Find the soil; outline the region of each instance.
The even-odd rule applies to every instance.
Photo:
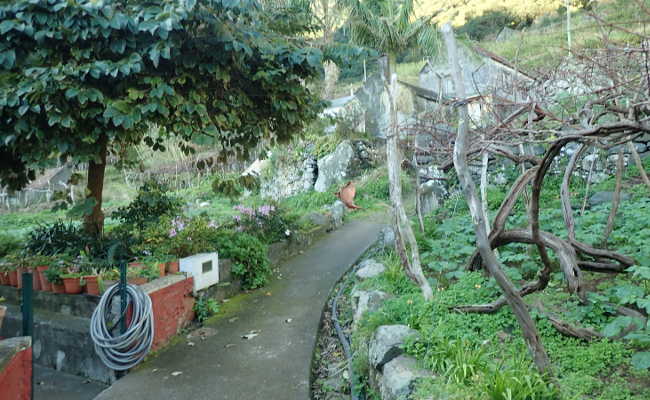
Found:
[[[343,331],[350,341],[353,310],[350,295],[353,285],[350,279],[352,272],[348,272],[341,280],[332,291],[321,321],[312,365],[311,400],[341,400],[350,398],[350,379],[348,369],[348,363],[341,343],[332,320],[332,303],[334,298],[338,293],[342,284],[349,282],[338,300],[337,307],[339,322]]]

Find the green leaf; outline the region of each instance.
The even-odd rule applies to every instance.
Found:
[[[18,110],[19,115],[23,115],[28,111],[30,107],[29,104],[24,104],[20,106]]]
[[[634,368],[641,370],[650,368],[650,352],[638,352],[632,357],[631,362]]]
[[[156,46],[153,46],[149,52],[149,56],[155,68],[156,67],[157,69],[159,62],[160,57],[160,53],[158,50]]]
[[[75,97],[79,94],[79,90],[75,88],[70,88],[66,90],[65,95],[66,99],[70,100],[71,99]]]
[[[16,58],[16,54],[14,50],[12,49],[10,50],[3,52],[5,53],[0,53],[0,57],[1,55],[3,59],[3,65],[6,69],[10,69],[14,67]]]
[[[0,34],[5,34],[15,27],[16,23],[14,21],[10,20],[5,20],[1,23],[0,24]]]

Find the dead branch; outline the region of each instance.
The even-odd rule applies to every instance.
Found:
[[[559,318],[545,309],[540,301],[538,300],[531,306],[534,308],[541,314],[545,316],[558,331],[562,334],[570,337],[574,337],[582,340],[589,341],[595,340],[603,338],[602,334],[589,328],[585,328],[571,325],[571,324]]]
[[[619,151],[617,159],[616,184],[612,203],[612,207],[610,213],[608,217],[606,228],[603,236],[602,245],[604,247],[606,247],[609,236],[613,230],[614,226],[615,218],[620,202],[622,183],[622,178],[624,166],[624,154],[622,148]]]
[[[641,177],[644,182],[650,191],[650,179],[645,171],[643,164],[633,142],[628,142],[628,147],[638,169]]]

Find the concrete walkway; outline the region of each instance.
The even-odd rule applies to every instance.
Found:
[[[274,280],[267,287],[249,294],[236,297],[226,304],[223,317],[206,325],[212,336],[180,340],[97,396],[96,400],[118,399],[161,400],[308,400],[310,396],[309,380],[313,350],[322,310],[332,286],[376,239],[384,223],[382,216],[350,222],[340,229],[325,236],[302,254],[282,264],[281,279]]]

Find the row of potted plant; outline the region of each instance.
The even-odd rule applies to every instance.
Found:
[[[7,257],[4,262],[0,264],[0,285],[9,285],[22,289],[22,273],[27,271],[33,273],[33,289],[57,293],[78,294],[85,290],[89,295],[100,295],[106,282],[119,280],[119,268],[100,269],[85,254],[81,254],[74,258],[64,255],[51,256]],[[142,284],[169,273],[177,273],[179,269],[179,261],[175,260],[151,257],[137,262],[130,263],[127,269],[127,278],[130,284]]]

